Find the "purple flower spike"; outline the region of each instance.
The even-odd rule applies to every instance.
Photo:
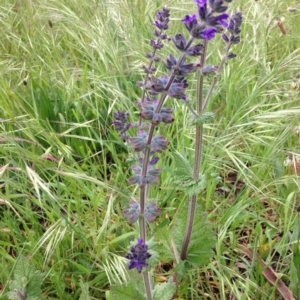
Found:
[[[147,252],[148,250],[148,246],[141,237],[140,239],[139,237],[138,242],[136,245],[131,247],[130,252],[125,257],[130,260],[128,266],[129,269],[134,269],[135,267],[140,274],[143,268],[148,266],[147,260],[151,257],[151,254]]]
[[[115,120],[111,123],[115,126],[116,129],[119,133],[119,135],[123,141],[127,140],[128,138],[128,136],[126,134],[127,130],[131,127],[131,125],[128,121],[129,113],[120,110],[114,113]]]

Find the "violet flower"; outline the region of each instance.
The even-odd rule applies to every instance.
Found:
[[[148,266],[147,260],[151,257],[151,254],[147,252],[148,250],[148,246],[141,237],[140,239],[139,237],[138,242],[135,246],[131,246],[130,252],[125,257],[130,260],[129,261],[128,268],[132,269],[136,268],[139,273],[141,272],[143,268]]]

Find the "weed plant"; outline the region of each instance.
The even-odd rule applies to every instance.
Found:
[[[152,24],[156,13],[166,4],[171,10],[170,36],[183,31],[182,18],[196,8],[192,1],[144,1],[122,0],[117,2],[108,0],[98,1],[67,0],[58,1],[28,0],[20,1],[2,0],[0,4],[0,26],[2,35],[0,41],[0,143],[0,185],[0,299],[24,299],[25,289],[27,299],[108,299],[114,295],[111,287],[126,283],[134,275],[139,283],[140,274],[135,270],[128,272],[126,254],[139,237],[138,228],[124,220],[123,211],[138,191],[126,181],[132,176],[128,160],[128,150],[117,136],[115,129],[111,124],[114,111],[122,110],[130,112],[138,118],[138,109],[133,109],[132,100],[140,98],[140,89],[135,83],[143,77],[142,65],[147,63],[144,54],[149,51],[148,41],[152,38]],[[216,238],[211,259],[200,267],[189,268],[177,289],[176,299],[284,299],[275,285],[267,280],[255,257],[247,257],[245,249],[253,249],[299,299],[299,223],[298,219],[299,193],[297,167],[299,148],[299,137],[295,129],[299,124],[299,2],[294,0],[274,1],[235,0],[231,3],[229,12],[241,11],[243,15],[241,42],[234,48],[237,58],[225,64],[206,110],[214,113],[214,119],[204,124],[202,169],[207,174],[205,190],[199,196],[197,202],[202,205]],[[147,242],[155,260],[153,249],[160,253],[159,259],[150,263],[154,283],[165,284],[174,273],[173,246],[168,243],[169,232],[179,211],[188,200],[184,193],[175,189],[173,172],[176,168],[173,153],[185,154],[189,160],[195,143],[194,129],[190,125],[190,110],[178,100],[172,104],[174,120],[180,120],[161,128],[161,133],[171,142],[158,164],[162,171],[159,178],[159,185],[150,190],[149,199],[156,199],[161,211],[155,222],[149,224],[148,234],[155,236],[156,245]],[[196,99],[197,76],[190,74],[187,99]],[[218,65],[223,52],[208,52],[207,61],[212,65]],[[224,49],[221,40],[215,39],[208,43],[212,49]],[[170,42],[162,49],[161,57],[175,52]],[[23,279],[34,279],[36,289]],[[285,35],[278,25],[279,21],[284,26]],[[284,165],[287,156],[291,159]]]

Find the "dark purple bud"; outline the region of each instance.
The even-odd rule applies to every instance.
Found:
[[[228,60],[229,59],[231,59],[236,57],[237,55],[231,52],[227,55]]]
[[[185,90],[184,84],[181,82],[173,82],[170,87],[168,91],[168,95],[173,98],[177,99],[181,99],[185,100],[186,99]]]
[[[161,34],[160,37],[160,39],[164,40],[168,39],[168,35],[166,34]]]
[[[196,69],[196,65],[192,63],[190,64],[181,65],[176,71],[174,70],[175,75],[180,76],[185,76],[192,72],[194,72]]]
[[[176,34],[175,37],[172,38],[174,44],[177,49],[181,51],[184,51],[186,46],[186,41],[185,37],[181,34]]]
[[[154,35],[155,36],[159,38],[161,36],[161,32],[163,31],[155,29],[153,33]]]
[[[154,25],[159,29],[162,31],[168,29],[169,17],[170,16],[169,9],[166,7],[156,13],[156,20],[154,21]]]
[[[150,58],[151,59],[152,58],[154,54],[152,52],[148,52],[145,54],[146,58]]]
[[[116,129],[119,133],[120,138],[124,141],[128,139],[128,137],[126,134],[127,130],[131,127],[131,125],[128,121],[128,119],[129,113],[120,110],[114,113],[115,120],[111,123],[115,126]]]
[[[228,24],[226,21],[228,19],[229,15],[224,13],[225,14],[221,14],[218,16],[211,16],[206,19],[206,24],[209,26],[214,27],[218,27],[220,25],[227,28]]]
[[[160,213],[160,209],[158,208],[157,204],[153,203],[148,203],[145,208],[144,215],[145,218],[147,222],[153,222]]]
[[[242,14],[241,12],[237,12],[233,14],[232,18],[234,21],[237,27],[240,27],[242,23]]]
[[[159,41],[151,40],[150,42],[150,46],[151,45],[153,49],[159,49],[163,48],[163,44],[162,42],[158,40]]]
[[[227,35],[225,33],[223,34],[222,35],[222,39],[227,43],[229,43],[229,39]]]
[[[137,135],[136,137],[132,137],[128,139],[128,141],[129,145],[133,147],[135,151],[141,151],[145,149],[147,142],[147,133],[144,131],[140,130]]]
[[[131,200],[129,204],[129,208],[123,210],[123,213],[124,215],[130,223],[133,223],[137,221],[139,217],[140,212],[140,208],[139,203],[133,200]]]
[[[203,6],[198,8],[198,12],[199,18],[202,20],[200,21],[205,21],[208,15],[208,13],[206,5]]]
[[[153,183],[157,182],[159,174],[160,174],[161,170],[159,169],[155,169],[151,167],[149,167],[149,170],[146,177],[148,178],[146,179],[150,182],[148,183]]]
[[[222,13],[226,11],[228,7],[224,6],[220,6],[216,7],[214,11],[218,13]]]
[[[154,136],[151,143],[151,151],[154,152],[161,152],[168,147],[169,143],[163,136]]]
[[[129,261],[128,268],[133,270],[135,267],[140,274],[143,268],[148,266],[147,260],[151,257],[151,254],[147,252],[148,250],[148,245],[146,245],[143,239],[139,237],[138,242],[138,243],[130,248],[130,253],[128,253],[125,257],[130,260]]]
[[[202,25],[198,24],[190,31],[190,35],[196,39],[203,39],[202,33],[206,28],[206,27],[203,23]]]
[[[186,50],[186,54],[189,56],[198,56],[202,53],[203,47],[203,45],[201,44],[197,44],[197,45],[190,47]]]
[[[172,123],[174,121],[174,117],[172,115],[173,110],[170,108],[162,107],[161,112],[160,110],[161,119],[162,117],[162,122],[166,123],[167,124]]]
[[[240,42],[240,38],[241,37],[237,36],[232,35],[230,38],[230,42],[233,44],[238,44]]]
[[[232,14],[227,30],[232,34],[236,34],[236,35],[240,33],[240,27],[242,23],[242,14],[239,12]]]
[[[142,67],[146,74],[152,74],[158,69],[156,67],[152,67],[144,66]]]
[[[175,57],[171,54],[167,57],[165,65],[168,70],[172,70],[174,66],[178,65],[177,64],[177,61]]]
[[[222,5],[225,3],[224,2],[223,0],[209,0],[209,5],[214,12],[217,12],[221,13],[227,10],[227,7]]]
[[[149,163],[149,165],[155,165],[159,160],[159,158],[155,156],[153,157],[152,158]]]
[[[154,113],[153,117],[152,118],[152,122],[154,125],[158,125],[162,120],[162,116],[158,113]]]
[[[174,83],[181,83],[184,89],[185,87],[185,90],[188,86],[188,83],[186,78],[184,78],[180,77],[182,78],[178,77],[176,79],[175,77]]]
[[[163,91],[165,87],[166,83],[162,78],[158,78],[153,76],[151,79],[151,89],[155,91],[155,92],[159,92],[159,93]]]

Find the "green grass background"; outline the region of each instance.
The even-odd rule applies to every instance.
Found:
[[[111,125],[114,111],[121,109],[131,112],[131,120],[136,120],[138,114],[133,104],[141,93],[135,82],[143,77],[142,65],[147,63],[143,53],[150,50],[149,45],[153,30],[152,23],[158,9],[167,4],[171,10],[170,34],[185,30],[179,21],[185,14],[194,12],[196,7],[193,1],[88,0],[2,0],[0,4],[0,273],[0,298],[5,299],[18,257],[22,254],[39,270],[43,272],[42,294],[48,299],[77,299],[88,289],[88,299],[105,299],[110,284],[124,282],[127,277],[125,254],[131,241],[137,237],[137,230],[123,219],[122,210],[137,191],[126,183],[131,173],[127,162],[128,152]],[[216,229],[217,241],[214,259],[205,268],[191,270],[178,292],[176,299],[281,299],[274,286],[268,283],[257,266],[243,255],[242,244],[260,253],[263,258],[295,292],[297,282],[292,263],[293,246],[297,241],[298,228],[296,208],[300,206],[298,180],[291,167],[283,166],[288,152],[296,153],[300,151],[300,140],[294,128],[299,125],[300,104],[300,4],[295,0],[235,0],[229,11],[241,10],[244,17],[240,44],[235,47],[237,58],[228,62],[219,80],[208,108],[215,113],[215,119],[206,125],[203,164],[203,171],[220,174],[224,179],[222,189],[227,189],[226,193],[217,193],[215,180],[210,180],[206,191],[199,199]],[[161,186],[151,190],[151,196],[157,200],[162,212],[156,223],[168,228],[168,220],[185,197],[173,190],[169,168],[177,168],[172,164],[171,152],[175,150],[191,154],[194,139],[187,109],[179,101],[168,101],[174,107],[175,123],[159,130],[172,142],[168,152],[164,153],[160,164],[166,171],[161,174]],[[222,42],[217,40],[210,43],[208,62],[216,65],[220,59]],[[230,172],[236,172],[238,178],[243,182],[241,191],[237,193],[227,177]],[[196,77],[191,76],[188,96],[193,104]],[[284,36],[277,25],[277,18],[282,19],[287,32]],[[163,281],[171,274],[155,272],[156,281]],[[171,44],[163,49],[161,56],[175,53]],[[288,7],[298,9],[290,13]]]

